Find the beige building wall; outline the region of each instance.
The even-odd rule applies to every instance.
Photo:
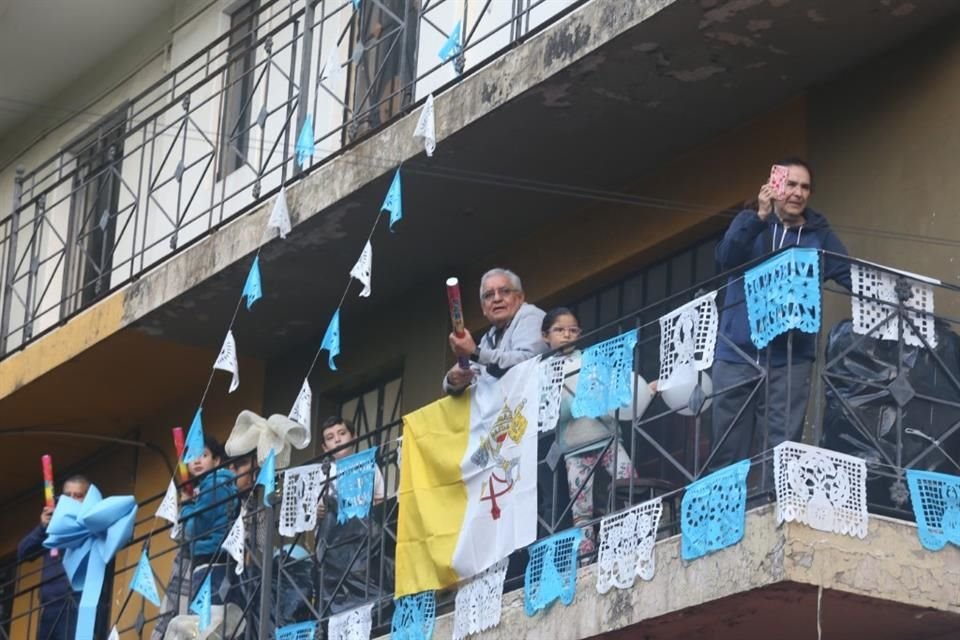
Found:
[[[960,90],[960,30],[955,23],[938,28],[896,50],[879,57],[809,93],[810,156],[817,174],[815,205],[827,214],[853,256],[931,276],[953,285],[960,284],[960,258],[957,251],[960,240],[960,192],[956,152],[960,145],[960,128],[956,127]],[[938,311],[955,314],[956,302],[941,307],[952,295],[937,298]]]

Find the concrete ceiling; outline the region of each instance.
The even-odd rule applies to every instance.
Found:
[[[66,89],[76,78],[96,65],[168,11],[176,0],[0,0],[0,134],[36,111],[50,108],[50,99]],[[131,67],[140,61],[130,60]]]

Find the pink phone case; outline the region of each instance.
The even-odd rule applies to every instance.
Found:
[[[773,165],[771,169],[770,175],[768,183],[774,190],[776,199],[783,199],[786,194],[786,184],[788,173],[788,168],[781,165]]]

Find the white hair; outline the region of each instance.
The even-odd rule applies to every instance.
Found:
[[[502,276],[508,279],[512,288],[519,292],[523,292],[522,282],[519,276],[515,273],[507,269],[501,268],[494,268],[489,270],[481,277],[480,286],[480,291],[481,303],[483,300],[484,284],[489,277]]]

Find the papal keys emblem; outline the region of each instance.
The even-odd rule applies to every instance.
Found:
[[[523,400],[512,410],[505,400],[504,406],[493,425],[470,458],[477,467],[485,468],[493,460],[491,472],[481,491],[481,501],[489,501],[493,520],[500,519],[501,511],[496,500],[509,493],[519,479],[519,450],[513,458],[502,455],[503,446],[507,438],[516,443],[520,442],[528,426],[527,420],[522,413],[526,400]]]

